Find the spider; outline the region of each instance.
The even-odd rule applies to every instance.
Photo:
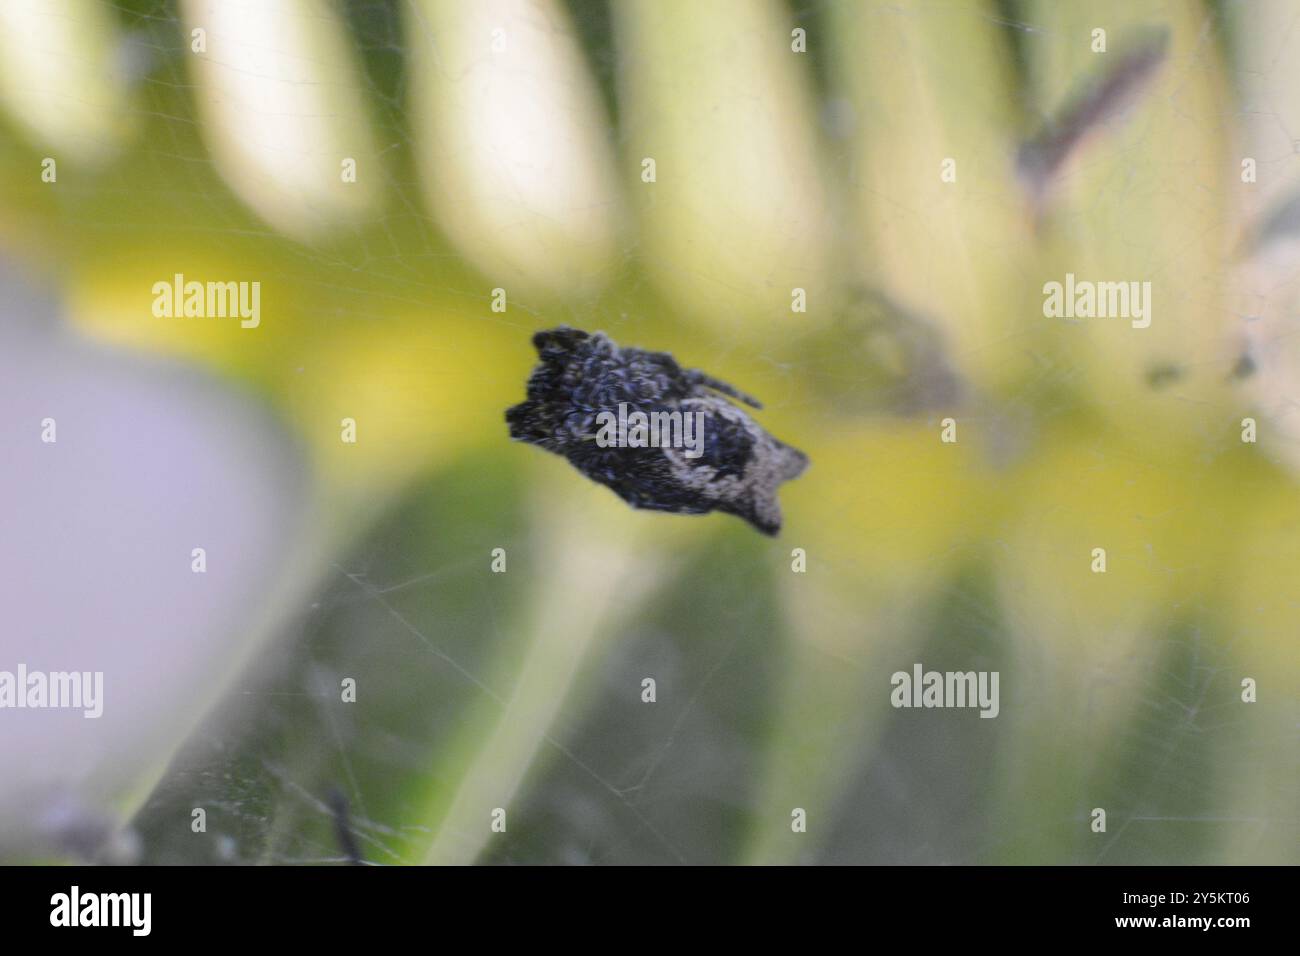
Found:
[[[532,340],[540,358],[527,383],[527,400],[505,411],[511,438],[537,445],[563,457],[590,479],[607,486],[633,507],[682,514],[702,514],[718,511],[738,516],[766,535],[777,535],[783,521],[776,492],[779,485],[800,475],[808,465],[808,456],[770,436],[738,402],[758,410],[760,402],[702,371],[682,368],[671,354],[617,346],[607,335],[562,326],[536,333]],[[679,413],[679,421],[692,414],[703,426],[698,448],[684,449],[666,441],[652,446],[633,442],[611,445],[599,440],[597,423],[618,415],[621,421],[638,413],[649,419]]]

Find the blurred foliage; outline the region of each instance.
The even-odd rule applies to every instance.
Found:
[[[993,3],[546,2],[538,5],[350,2],[336,21],[356,53],[356,90],[375,140],[373,207],[305,238],[287,237],[214,162],[178,7],[143,1],[117,4],[118,31],[147,53],[118,156],[60,158],[57,189],[39,181],[40,138],[14,124],[0,132],[0,248],[59,281],[75,333],[191,363],[255,395],[310,447],[322,544],[312,553],[316,595],[173,761],[134,818],[149,862],[338,861],[340,819],[368,862],[1295,862],[1299,499],[1283,453],[1240,444],[1239,421],[1272,407],[1228,375],[1246,347],[1232,307],[1233,238],[1247,214],[1233,149],[1233,62],[1257,63],[1252,49],[1228,49],[1237,5],[1189,2]],[[811,456],[810,472],[782,490],[787,529],[771,543],[724,517],[690,519],[631,512],[558,462],[507,441],[501,412],[523,393],[533,331],[563,322],[607,331],[621,343],[663,349],[765,400],[764,425]],[[1172,37],[1167,63],[1127,111],[1097,129],[1039,208],[1015,176],[1015,150],[1099,70],[1088,35],[1100,23],[1115,43],[1153,25]],[[479,100],[447,79],[426,19],[483,41],[481,57],[457,51],[465,76],[482,66],[493,15],[528,39],[533,73],[574,97],[534,115],[528,74],[492,73]],[[1067,272],[1157,284],[1153,327],[1043,319],[1041,286]],[[934,669],[1001,671],[1002,716],[889,709],[889,675],[918,661]],[[173,274],[261,280],[263,325],[154,319],[150,287]],[[589,168],[570,188],[591,190],[589,232],[551,210],[533,171],[577,148]],[[549,132],[517,141],[476,137],[511,100]],[[342,415],[362,423],[358,447],[337,441]],[[209,808],[207,838],[189,833],[190,807]],[[340,677],[358,679],[358,704],[337,703]],[[791,287],[809,290],[809,314],[790,314]],[[1260,681],[1260,703],[1239,703],[1243,676]],[[508,807],[508,833],[489,834],[489,811]],[[940,182],[939,162],[959,156],[958,184]],[[1109,833],[1089,833],[1089,812],[1108,808]],[[808,29],[808,54],[790,53],[792,26]],[[958,444],[939,442],[941,418],[958,419]],[[794,806],[809,810],[809,834],[790,833]],[[508,574],[488,572],[493,547],[508,550]],[[640,702],[642,677],[657,677],[659,703]],[[1108,548],[1108,573],[1088,572],[1095,546]],[[641,183],[641,157],[657,157],[658,182]],[[808,573],[790,573],[792,547],[807,549]],[[495,286],[509,290],[507,313],[489,308]]]

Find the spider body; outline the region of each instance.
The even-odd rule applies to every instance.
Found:
[[[806,455],[770,436],[736,401],[759,409],[759,402],[699,370],[683,369],[670,354],[617,346],[609,337],[564,326],[536,333],[532,340],[541,360],[528,379],[527,400],[506,410],[510,436],[560,455],[589,478],[608,487],[634,507],[683,514],[701,514],[718,511],[741,517],[764,534],[776,535],[783,521],[776,493],[778,485],[799,475],[809,463]],[[684,421],[687,415],[701,425],[692,448],[675,447],[681,443],[637,444],[637,436],[613,445],[602,440],[602,423],[635,417],[639,413],[648,421]]]

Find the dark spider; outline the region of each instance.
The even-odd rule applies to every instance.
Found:
[[[528,379],[527,400],[506,410],[511,438],[531,443],[562,456],[587,477],[605,485],[634,507],[683,514],[702,514],[717,510],[743,518],[764,534],[776,535],[783,519],[775,492],[780,484],[801,474],[809,462],[803,453],[773,438],[734,400],[761,409],[759,401],[698,370],[681,368],[671,354],[619,347],[605,335],[561,326],[532,336],[541,360]],[[621,403],[629,412],[700,414],[703,425],[702,445],[696,458],[679,447],[603,447],[597,440],[599,415],[605,411],[617,417]]]

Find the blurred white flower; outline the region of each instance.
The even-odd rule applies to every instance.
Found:
[[[26,313],[51,307],[38,299],[18,298],[0,274],[6,304],[0,325],[0,440],[8,451],[0,485],[0,605],[6,610],[0,644],[0,671],[103,672],[102,714],[88,720],[81,709],[0,709],[0,833],[33,835],[83,850],[100,820],[110,820],[156,774],[241,667],[271,623],[273,599],[300,555],[304,499],[294,446],[255,407],[181,367],[153,364],[71,342],[32,325]],[[206,550],[206,572],[192,571],[193,549]],[[53,420],[53,442],[43,440],[46,420]]]
[[[76,0],[46,0],[40,3],[12,2],[0,3],[0,104],[23,125],[39,146],[52,150],[55,161],[67,157],[94,162],[108,157],[118,147],[131,123],[128,107],[130,83],[119,54],[122,49],[112,10],[107,5]]]
[[[621,217],[606,116],[573,29],[561,5],[550,0],[482,0],[473,4],[450,0],[422,0],[407,7],[406,28],[412,61],[411,119],[425,190],[438,222],[469,261],[499,285],[514,282],[551,295],[584,295],[599,290],[617,266],[615,240]]]
[[[363,91],[364,75],[355,59],[342,21],[333,5],[312,0],[184,0],[181,4],[186,42],[195,82],[195,98],[204,137],[219,172],[241,199],[272,226],[300,240],[312,240],[341,222],[354,221],[373,211],[386,176],[377,155]]]

